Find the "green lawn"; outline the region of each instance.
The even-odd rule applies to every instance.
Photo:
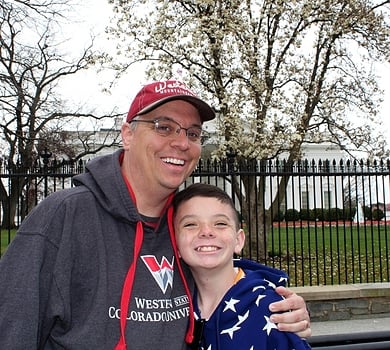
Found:
[[[0,243],[0,256],[2,256],[7,248],[9,243],[15,235],[16,234],[16,230],[9,230],[11,231],[5,230],[1,230]]]
[[[268,239],[267,246],[270,257],[267,264],[283,269],[290,275],[291,285],[311,285],[382,282],[389,281],[390,232],[386,226],[379,225],[355,226],[334,226],[312,225],[314,226],[274,227],[273,236]]]
[[[316,226],[273,227],[273,235],[269,237],[267,244],[269,255],[266,264],[285,270],[290,275],[290,286],[345,284],[358,283],[389,282],[390,236],[389,227],[376,225],[364,226],[324,226],[320,224]],[[14,237],[16,230],[1,230],[1,255],[3,255],[9,242]]]

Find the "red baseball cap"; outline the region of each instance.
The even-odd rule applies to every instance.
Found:
[[[159,106],[169,101],[176,100],[182,100],[187,101],[192,104],[198,109],[200,117],[203,122],[211,120],[215,118],[215,113],[211,107],[205,102],[199,98],[182,82],[174,80],[167,80],[169,81],[154,82],[144,86],[138,93],[131,104],[126,120],[128,122],[138,115],[141,115],[149,112]]]

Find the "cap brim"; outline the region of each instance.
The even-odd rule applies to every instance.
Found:
[[[211,120],[215,118],[215,113],[211,107],[206,103],[202,100],[196,97],[188,95],[176,95],[174,96],[169,96],[161,99],[149,105],[138,112],[137,115],[145,114],[165,103],[174,100],[183,100],[188,102],[195,106],[198,109],[200,117],[203,122]]]

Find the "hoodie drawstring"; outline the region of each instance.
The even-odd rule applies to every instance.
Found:
[[[143,242],[144,231],[142,221],[137,222],[133,255],[133,260],[127,272],[122,290],[120,306],[120,338],[114,350],[126,350],[127,348],[125,336],[126,334],[126,325],[131,295],[135,277],[137,263]],[[179,273],[183,283],[185,291],[189,301],[189,324],[185,339],[186,342],[190,344],[194,337],[194,311],[191,294],[180,261],[180,259],[176,243],[173,225],[173,208],[171,204],[174,194],[172,193],[169,197],[163,209],[162,213],[167,210],[168,229],[173,250]],[[126,177],[124,178],[130,194],[135,204],[136,202],[134,193],[132,190],[131,186]]]
[[[124,284],[121,297],[120,310],[120,338],[118,343],[114,349],[117,350],[126,350],[125,332],[130,299],[135,275],[137,262],[140,252],[142,246],[143,238],[143,226],[141,221],[137,221],[136,231],[134,248],[133,257],[133,261],[130,266],[127,273]]]
[[[193,343],[195,325],[194,310],[191,292],[190,293],[189,287],[182,268],[176,242],[173,225],[173,208],[171,205],[168,209],[168,213],[167,215],[169,232],[174,253],[178,268],[185,290],[187,296],[189,301],[189,324],[185,338],[186,343],[189,344]]]

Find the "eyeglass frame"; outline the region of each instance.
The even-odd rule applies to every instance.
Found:
[[[184,129],[187,139],[190,141],[196,143],[201,143],[202,136],[202,132],[203,130],[201,126],[190,126],[189,128],[185,128],[181,126],[178,122],[173,119],[169,117],[162,116],[151,120],[139,119],[133,119],[128,122],[130,124],[134,122],[142,122],[147,123],[154,124],[154,131],[158,134],[165,137],[175,135],[173,134],[179,135],[182,129],[183,131]],[[179,127],[177,128],[172,130],[165,134],[164,132],[159,129],[158,128],[159,122],[162,122],[160,121],[165,121],[174,123]],[[189,136],[189,131],[195,129],[200,132],[198,138],[194,139],[192,138],[194,137]]]

